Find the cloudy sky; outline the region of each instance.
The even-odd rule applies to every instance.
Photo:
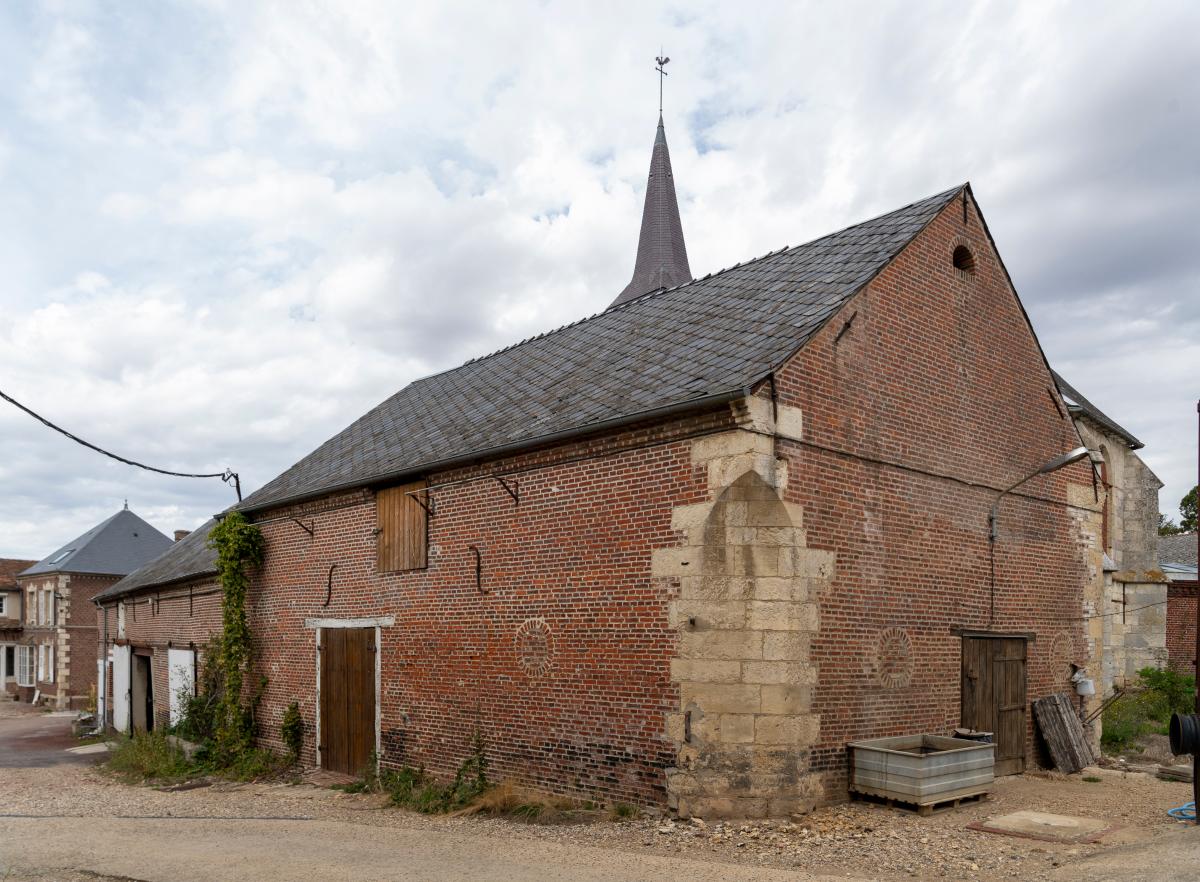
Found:
[[[68,428],[131,458],[184,471],[238,470],[248,493],[409,380],[602,309],[629,280],[658,101],[653,59],[661,44],[670,56],[665,113],[692,268],[697,275],[819,235],[970,179],[1051,363],[1147,445],[1143,456],[1165,483],[1160,506],[1170,515],[1194,477],[1196,400],[1200,393],[1200,150],[1200,5],[1193,3],[887,3],[676,4],[301,2],[0,3],[0,388]],[[234,500],[225,484],[151,476],[95,456],[4,405],[0,413],[0,555],[38,558],[128,503],[163,531],[193,526]]]

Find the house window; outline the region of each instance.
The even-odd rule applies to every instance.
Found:
[[[0,593],[0,617],[8,617],[8,593]]]
[[[18,646],[17,651],[17,659],[16,673],[18,686],[30,687],[34,685],[34,646]]]
[[[36,623],[36,613],[35,594],[34,589],[30,588],[26,593],[25,617],[28,624],[32,625]]]
[[[377,559],[379,572],[397,572],[424,568],[427,564],[427,512],[422,502],[428,503],[428,491],[419,493],[422,501],[417,500],[418,491],[425,491],[428,482],[420,481],[381,490],[377,494]]]

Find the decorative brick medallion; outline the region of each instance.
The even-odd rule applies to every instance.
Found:
[[[549,672],[553,647],[551,630],[543,618],[526,619],[518,628],[515,637],[515,645],[518,657],[518,662],[523,671],[530,677],[541,677]]]
[[[1072,636],[1063,630],[1054,636],[1050,644],[1050,659],[1052,680],[1057,684],[1068,682],[1072,674],[1072,663],[1074,659]]]
[[[877,647],[877,668],[879,683],[886,688],[903,688],[911,684],[914,663],[910,638],[904,630],[897,628],[887,628],[881,632]]]

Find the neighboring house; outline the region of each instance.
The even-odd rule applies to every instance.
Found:
[[[305,722],[302,762],[356,775],[372,760],[452,776],[481,735],[493,777],[555,792],[669,807],[685,814],[782,815],[846,797],[846,742],[909,733],[946,734],[960,725],[996,732],[998,773],[1019,772],[1036,759],[1029,701],[1070,687],[1073,662],[1096,676],[1083,619],[1103,593],[1102,505],[1086,460],[1034,478],[1002,497],[1002,491],[1081,442],[968,184],[829,235],[692,281],[660,123],[645,205],[634,283],[604,312],[408,385],[238,505],[264,532],[266,553],[247,598],[255,671],[266,679],[257,713],[261,743],[281,750],[279,722],[294,700]],[[151,652],[199,642],[220,624],[215,602],[197,623],[184,619],[188,596],[212,587],[210,564],[184,540],[122,589],[124,604],[157,605],[157,627],[133,637],[132,615],[106,596],[104,621]],[[995,542],[989,541],[989,513],[999,500]]]
[[[221,628],[221,594],[215,580],[215,552],[206,544],[214,520],[191,532],[175,531],[176,541],[167,552],[96,594],[94,601],[99,609],[99,647],[106,664],[99,710],[104,723],[120,732],[143,731],[178,722],[186,696],[194,694],[201,651]]]
[[[1102,657],[1100,691],[1104,696],[1134,680],[1139,669],[1167,667],[1167,579],[1158,566],[1158,493],[1162,483],[1136,453],[1145,446],[1055,372],[1056,384],[1086,445],[1092,450],[1095,462],[1096,494],[1102,504],[1101,542],[1104,553],[1104,581],[1102,597],[1091,599],[1088,637],[1094,654]]]
[[[24,597],[22,645],[33,654],[33,684],[24,697],[31,698],[35,694],[60,708],[79,708],[87,705],[90,690],[95,686],[97,667],[96,607],[90,602],[96,593],[162,553],[172,541],[126,507],[16,576]]]
[[[1171,669],[1192,677],[1196,672],[1196,607],[1200,584],[1197,579],[1197,538],[1195,532],[1159,537],[1159,566],[1169,580],[1167,615],[1167,641]]]
[[[23,619],[22,608],[22,593],[16,579],[18,573],[36,562],[31,560],[0,559],[0,699],[19,696],[21,684],[25,684],[32,692],[32,652],[20,643]]]

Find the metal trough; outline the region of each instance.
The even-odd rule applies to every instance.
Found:
[[[852,793],[861,793],[920,806],[928,806],[988,793],[994,780],[994,744],[933,735],[913,735],[873,739],[849,743],[849,788]]]

